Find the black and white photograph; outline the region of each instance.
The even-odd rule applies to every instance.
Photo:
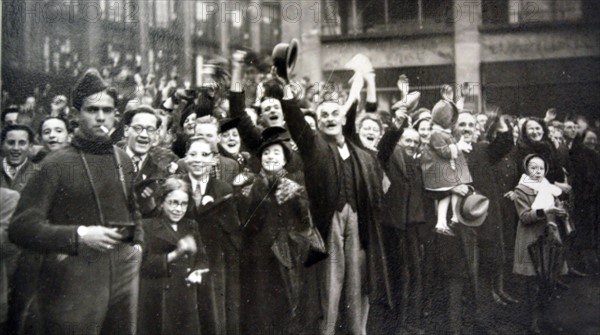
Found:
[[[518,335],[599,335],[600,327],[600,2],[596,0],[0,0],[1,35],[0,70],[0,334],[13,335]]]

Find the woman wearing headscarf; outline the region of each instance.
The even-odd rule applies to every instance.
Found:
[[[569,167],[561,165],[554,145],[549,138],[549,131],[544,121],[537,118],[529,118],[523,122],[521,129],[521,136],[517,143],[516,155],[515,159],[518,165],[528,154],[536,154],[541,156],[544,160],[548,162],[549,169],[547,172],[546,179],[557,186],[565,193],[569,193],[571,188],[567,183],[565,174]],[[520,164],[521,168],[520,173],[525,172],[524,168]]]

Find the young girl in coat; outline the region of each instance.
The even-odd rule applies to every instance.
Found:
[[[558,235],[557,225],[558,219],[566,218],[566,211],[556,206],[557,200],[562,193],[560,188],[550,183],[545,177],[549,170],[548,163],[539,154],[531,154],[526,156],[523,162],[525,173],[521,177],[519,182],[514,191],[516,197],[514,201],[519,218],[516,235],[513,272],[524,277],[526,283],[527,301],[530,309],[529,313],[532,318],[530,332],[539,333],[538,320],[541,315],[542,302],[537,281],[535,267],[528,251],[528,246],[536,241],[548,229]],[[561,272],[566,273],[566,265]]]
[[[458,222],[454,210],[460,197],[455,194],[451,194],[450,190],[459,185],[471,183],[472,179],[464,156],[458,148],[457,144],[452,135],[452,130],[458,118],[458,108],[449,100],[441,99],[434,107],[432,111],[432,129],[429,144],[424,147],[421,159],[421,165],[423,172],[424,185],[426,190],[437,192],[437,222],[435,228],[437,232],[447,235],[453,235],[447,222],[448,205],[452,204],[452,222]]]
[[[189,183],[178,177],[170,177],[162,184],[158,197],[160,216],[143,221],[146,243],[146,250],[142,262],[141,270],[138,321],[138,333],[143,334],[200,334],[200,325],[196,284],[201,284],[203,275],[208,272],[208,260],[195,221],[184,217],[191,200]]]

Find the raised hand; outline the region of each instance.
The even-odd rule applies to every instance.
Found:
[[[186,279],[187,282],[189,283],[196,284],[200,284],[202,281],[202,274],[210,272],[209,271],[209,269],[199,269],[190,273]]]
[[[555,109],[551,108],[546,112],[544,120],[547,124],[548,123],[556,119],[557,114]]]
[[[234,62],[234,63],[243,64],[244,64],[245,58],[248,52],[240,50],[237,50],[233,53],[232,58]]]
[[[472,151],[472,145],[468,143],[464,140],[464,136],[461,136],[460,140],[458,141],[456,145],[458,149],[462,151],[462,152],[469,153]]]
[[[197,247],[196,243],[194,239],[191,235],[186,235],[186,236],[179,240],[177,244],[177,249],[182,253],[184,253],[192,255],[196,253],[197,251]]]

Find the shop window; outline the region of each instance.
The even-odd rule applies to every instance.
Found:
[[[405,1],[387,0],[354,0],[350,1],[334,0],[322,0],[320,14],[321,18],[323,35],[337,35],[397,32],[401,34],[443,26],[452,25],[452,0],[409,0]]]
[[[274,46],[281,41],[281,5],[278,3],[265,3],[261,5],[260,22],[260,29],[261,35],[260,39],[261,51],[266,54],[270,54]]]
[[[139,16],[139,2],[135,0],[122,1],[120,0],[101,0],[97,2],[91,2],[95,8],[99,8],[102,19],[113,22],[128,23],[130,24],[138,22]],[[72,3],[77,4],[76,0],[70,0]],[[91,14],[96,9],[89,9]],[[78,8],[76,4],[74,8]]]
[[[521,24],[547,22],[574,22],[584,20],[584,10],[589,4],[591,0],[482,0],[482,19],[484,24]]]
[[[154,0],[153,8],[152,9],[153,15],[153,20],[150,20],[150,25],[159,28],[169,28],[173,22],[177,19],[176,4],[175,0]]]
[[[220,13],[218,11],[218,4],[214,2],[208,1],[196,1],[195,10],[195,35],[200,38],[211,40],[216,40],[216,28]]]
[[[221,13],[225,20],[228,26],[229,41],[232,46],[247,46],[249,43],[249,39],[247,21],[245,18],[246,12],[248,5],[247,1],[234,1],[230,2],[220,2],[221,10],[225,12]]]

